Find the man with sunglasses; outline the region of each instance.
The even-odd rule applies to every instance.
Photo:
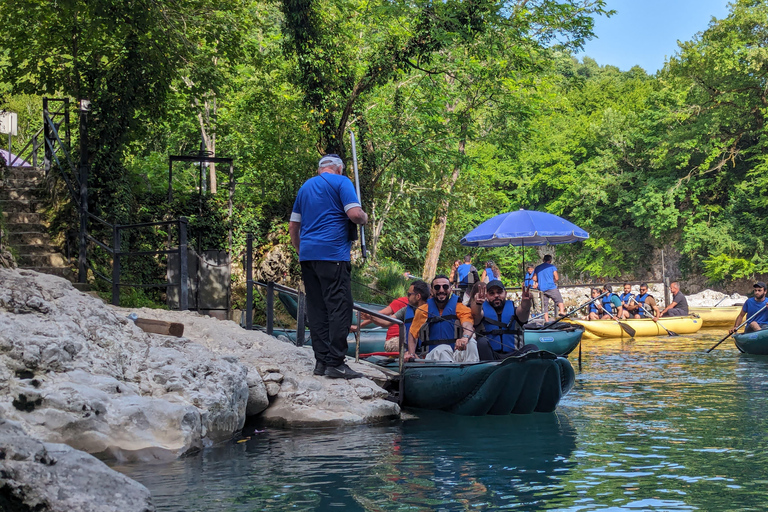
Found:
[[[454,362],[475,362],[479,361],[476,342],[473,338],[473,318],[471,310],[460,301],[458,296],[450,293],[451,284],[447,276],[439,274],[432,281],[432,297],[428,299],[427,303],[417,309],[408,335],[408,351],[405,357],[406,361],[415,359],[418,341],[424,347],[429,349],[425,359]]]
[[[655,316],[659,316],[659,310],[657,305],[653,296],[649,294],[648,285],[644,283],[639,286],[639,293],[635,296],[631,298],[627,304],[626,309],[631,318],[640,319]]]
[[[306,181],[299,190],[290,219],[289,230],[291,242],[299,257],[306,294],[308,319],[316,362],[313,374],[348,379],[363,377],[361,373],[352,370],[344,362],[348,347],[347,338],[352,320],[352,308],[350,250],[351,252],[350,222],[359,225],[367,224],[368,216],[362,209],[353,184],[343,173],[344,164],[338,155],[330,154],[321,158],[318,164],[318,175]]]
[[[475,322],[475,328],[480,335],[477,342],[480,361],[487,361],[500,360],[516,353],[523,348],[522,327],[529,319],[531,304],[530,294],[527,287],[523,287],[520,305],[516,309],[513,300],[507,300],[507,294],[504,284],[499,280],[493,280],[488,283],[479,283],[476,288],[471,308]]]

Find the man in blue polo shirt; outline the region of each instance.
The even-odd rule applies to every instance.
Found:
[[[552,256],[548,254],[543,257],[543,263],[537,266],[534,270],[533,280],[537,283],[537,287],[542,294],[542,309],[544,313],[545,322],[549,321],[548,311],[549,299],[553,300],[557,306],[561,316],[565,315],[565,311],[564,302],[556,284],[559,278],[556,266],[552,264]]]
[[[353,371],[344,362],[348,347],[347,338],[352,320],[353,301],[351,291],[350,270],[351,232],[354,233],[354,226],[350,227],[350,222],[360,225],[367,224],[368,216],[362,209],[351,181],[343,174],[344,164],[337,155],[329,154],[320,159],[318,166],[318,175],[306,181],[299,190],[290,219],[289,230],[292,245],[298,253],[306,295],[308,319],[316,361],[314,375],[349,379],[363,377],[361,373]]]
[[[751,319],[750,323],[745,328],[744,333],[768,329],[768,308],[763,309],[766,305],[766,282],[758,281],[753,286],[754,292],[754,296],[745,301],[742,310],[737,318],[733,328],[729,332],[734,333],[738,327],[742,322],[744,318]],[[757,315],[752,318],[756,313]]]

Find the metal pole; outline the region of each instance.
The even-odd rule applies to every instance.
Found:
[[[356,323],[357,327],[355,334],[356,345],[355,350],[355,362],[359,364],[360,344],[360,339],[361,317],[361,313],[359,310],[357,313]]]
[[[246,240],[246,260],[245,264],[246,268],[246,329],[251,330],[253,329],[253,273],[252,268],[253,234],[248,232]]]
[[[52,154],[50,146],[48,143],[48,141],[52,140],[51,131],[48,123],[46,119],[48,111],[48,98],[43,98],[43,119],[44,127],[43,125],[44,147],[44,168],[47,174],[50,171],[52,163]]]
[[[33,138],[32,145],[33,149],[32,150],[32,159],[33,167],[37,168],[39,144],[36,134]]]
[[[358,198],[362,208],[362,200],[360,190],[360,184],[359,180],[357,159],[355,138],[352,130],[350,130],[351,144],[353,159],[353,165],[355,181],[355,185]],[[359,225],[360,232],[361,254],[363,259],[367,259],[367,253],[366,246],[364,225]]]
[[[304,346],[305,340],[305,319],[306,301],[305,296],[303,291],[299,290],[297,303],[298,307],[297,314],[297,322],[296,345],[300,347]]]
[[[274,308],[274,282],[270,281],[267,284],[266,309],[266,324],[266,331],[268,335],[273,335]]]
[[[404,364],[405,346],[407,333],[405,331],[405,325],[400,323],[398,332],[399,342],[399,383],[398,404],[402,406],[404,398]]]
[[[120,227],[116,224],[113,228],[113,260],[112,283],[112,304],[119,307],[119,293],[120,271]]]
[[[229,226],[228,241],[229,253],[232,254],[233,223],[233,198],[235,185],[233,167],[233,161],[231,161],[229,168],[229,213]]]
[[[188,221],[186,217],[180,217],[179,222],[179,259],[180,265],[179,306],[181,311],[188,310],[188,260],[187,237],[187,229]]]
[[[88,226],[88,159],[87,113],[81,103],[79,114],[80,156],[79,176],[80,186],[80,220],[79,243],[78,274],[78,283],[86,283],[87,279],[87,241],[86,237]],[[68,109],[67,111],[67,120],[68,118]]]

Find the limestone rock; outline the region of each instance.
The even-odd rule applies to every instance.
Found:
[[[34,510],[54,512],[153,512],[155,508],[152,503],[150,493],[144,486],[113,470],[94,457],[63,444],[44,443],[27,435],[19,424],[0,418],[0,486],[3,490],[2,500],[12,510]]]
[[[686,297],[690,307],[714,307],[716,304],[719,307],[731,306],[737,304],[742,304],[746,301],[748,297],[736,293],[729,295],[719,292],[707,289],[700,292]]]
[[[231,357],[227,358],[187,339],[147,334],[111,307],[94,298],[77,291],[64,279],[31,271],[0,269],[0,416],[21,422],[30,434],[47,442],[63,443],[85,451],[123,459],[172,458],[203,446],[204,441],[215,442],[229,438],[244,425],[249,394],[246,368]]]

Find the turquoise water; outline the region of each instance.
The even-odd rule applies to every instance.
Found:
[[[229,443],[172,463],[153,465],[124,465],[116,468],[149,487],[160,511],[349,510],[383,511],[472,510],[768,510],[768,358],[740,355],[729,340],[709,355],[703,352],[723,335],[719,329],[693,337],[584,341],[581,371],[575,353],[570,356],[578,375],[576,385],[554,414],[471,418],[435,413],[417,413],[418,419],[371,427],[297,431],[269,429],[243,443]]]

